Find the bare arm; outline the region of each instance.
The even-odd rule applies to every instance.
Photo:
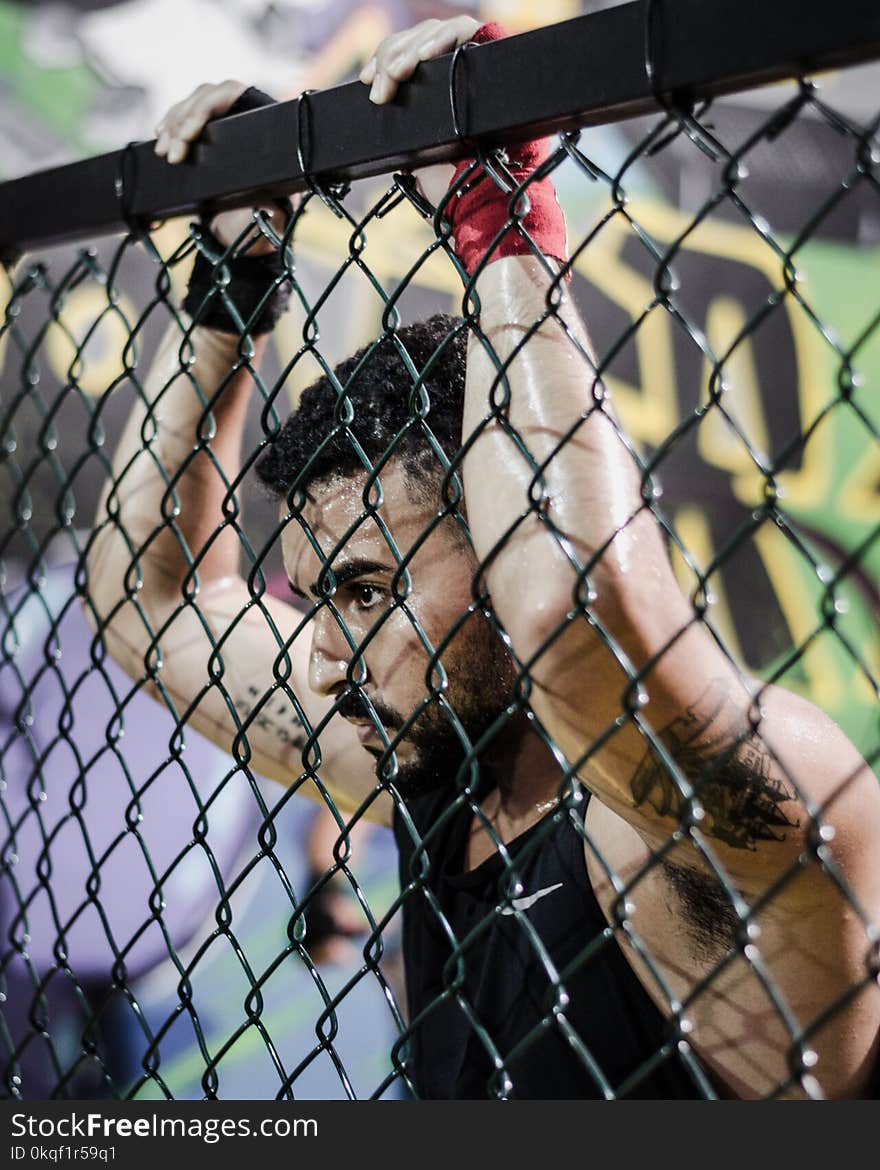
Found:
[[[818,710],[784,690],[750,681],[712,639],[676,583],[659,524],[643,494],[640,474],[605,389],[595,377],[591,344],[565,284],[557,285],[547,264],[532,256],[497,259],[483,268],[477,284],[481,315],[469,342],[464,437],[476,436],[463,465],[468,514],[475,549],[485,568],[493,604],[533,682],[532,705],[592,790],[656,849],[678,827],[692,787],[702,809],[701,828],[736,879],[761,885],[793,863],[809,840],[815,812],[842,834],[856,833],[874,849],[880,837],[880,787],[860,756],[839,729]],[[373,86],[372,100],[384,104],[425,58],[470,39],[478,25],[467,17],[443,22],[429,21],[383,42],[361,76]],[[434,204],[444,196],[451,169],[436,168],[419,179]],[[493,413],[491,401],[506,403]]]
[[[642,498],[640,477],[610,407],[577,346],[589,348],[584,329],[569,301],[518,349],[525,334],[545,313],[551,278],[537,259],[516,257],[492,263],[479,280],[480,331],[505,369],[511,397],[506,420],[545,471],[545,498],[540,508],[530,508],[530,486],[535,474],[498,422],[489,419],[487,389],[496,379],[496,368],[478,335],[470,343],[465,433],[480,432],[465,467],[465,484],[475,546],[489,565],[487,575],[494,604],[537,685],[532,702],[571,761],[584,760],[583,775],[604,802],[625,818],[654,846],[663,842],[678,824],[686,800],[663,764],[664,753],[677,766],[680,779],[694,782],[705,814],[701,825],[731,873],[747,884],[787,867],[809,843],[812,808],[824,807],[823,819],[847,835],[855,832],[875,851],[880,841],[880,793],[873,775],[841,731],[816,708],[779,688],[762,688],[746,679],[710,637],[676,583],[656,518]],[[598,752],[588,751],[622,713],[623,723]],[[653,752],[629,715],[635,712],[655,736]]]
[[[711,637],[674,579],[659,524],[643,494],[641,477],[603,388],[595,381],[586,331],[566,290],[536,257],[507,257],[487,265],[477,281],[481,314],[469,342],[464,435],[474,440],[463,466],[469,523],[495,608],[532,680],[531,706],[595,795],[590,821],[617,880],[635,882],[632,924],[681,1003],[705,980],[707,985],[688,1009],[695,1045],[735,1092],[748,1096],[771,1092],[791,1074],[798,1029],[818,1054],[822,1088],[832,1096],[862,1092],[876,1058],[880,1003],[872,973],[871,924],[880,921],[880,790],[875,777],[841,730],[817,708],[794,694],[747,679]],[[418,65],[419,44],[391,40],[376,56],[383,102]],[[741,950],[729,889],[741,897],[760,944]],[[590,878],[610,919],[616,892],[597,863]],[[793,1011],[794,1027],[783,1017],[757,974],[759,959],[772,986]],[[650,969],[629,955],[644,985],[669,1009]],[[727,889],[720,885],[694,842],[704,843],[726,874]],[[680,868],[677,888],[658,863],[658,850],[672,845],[665,858]],[[534,494],[538,468],[544,493]],[[731,947],[734,961],[718,967]]]
[[[187,335],[171,323],[154,358],[113,460],[112,476],[99,505],[95,536],[89,554],[91,617],[101,626],[108,649],[124,668],[191,725],[261,773],[289,785],[303,776],[302,752],[310,730],[320,724],[330,705],[311,692],[307,680],[310,629],[299,611],[271,597],[253,598],[239,572],[240,518],[231,486],[240,470],[242,431],[265,339],[257,339],[252,356],[241,356],[238,337],[197,326]],[[343,808],[351,810],[378,786],[352,728],[335,717],[320,734],[320,778]],[[228,107],[243,87],[230,82],[221,87],[202,87],[165,124],[195,138],[208,116]],[[233,240],[250,215],[229,212],[225,229]],[[180,140],[167,131],[158,144],[180,161]],[[388,820],[388,799],[383,796],[370,808],[374,819]],[[318,797],[314,782],[305,782],[302,793]]]
[[[688,1012],[695,1047],[739,1096],[771,1094],[792,1075],[801,1043],[816,1056],[817,1085],[830,1097],[862,1094],[877,1060],[880,999],[872,974],[872,933],[880,918],[880,786],[841,729],[813,705],[785,690],[748,681],[714,642],[677,586],[656,519],[642,500],[639,477],[608,403],[594,392],[588,366],[571,340],[588,343],[571,304],[560,310],[566,330],[551,317],[520,351],[516,347],[546,307],[551,278],[538,260],[513,257],[492,263],[478,282],[481,333],[507,368],[510,398],[506,420],[545,471],[546,496],[539,510],[529,507],[533,470],[486,406],[496,370],[477,334],[469,342],[465,435],[480,431],[463,470],[474,545],[485,562],[492,601],[532,679],[531,706],[610,814],[599,837],[604,846],[629,834],[642,839],[623,848],[621,870],[634,882],[640,865],[648,875],[632,890],[633,926]],[[695,793],[695,833],[723,868],[728,889],[723,888],[686,830],[689,812],[685,784]],[[735,890],[748,910],[755,944],[744,953],[728,890]],[[641,677],[639,719],[655,740],[652,749],[632,719],[634,689],[620,660]],[[631,960],[662,1008],[667,1004],[650,972],[633,952]],[[590,600],[577,567],[589,565]],[[600,891],[605,874],[593,867],[594,887]],[[603,903],[610,914],[615,894],[608,888]],[[702,979],[707,989],[689,1004]],[[659,866],[656,854],[674,843]]]

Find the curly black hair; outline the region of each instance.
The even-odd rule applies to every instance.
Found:
[[[406,326],[357,351],[334,368],[334,377],[345,393],[341,398],[329,376],[322,376],[304,391],[299,405],[255,467],[260,481],[276,498],[287,498],[292,489],[306,489],[312,482],[334,475],[348,475],[363,470],[364,464],[353,438],[374,467],[393,448],[393,456],[399,459],[416,489],[435,483],[446,471],[431,443],[431,436],[450,460],[461,447],[466,357],[466,329],[461,319],[438,313],[429,319]],[[414,368],[409,369],[403,353]]]

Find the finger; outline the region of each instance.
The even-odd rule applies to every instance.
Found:
[[[200,136],[210,119],[224,115],[247,87],[239,81],[227,81],[216,85],[201,85],[186,99],[172,107],[160,124],[162,144],[161,152],[157,141],[157,153],[163,153],[169,163],[175,164],[184,160],[188,153],[190,144]]]
[[[211,118],[223,116],[241,95],[247,87],[243,82],[229,80],[210,88],[199,100],[197,113],[207,121]]]
[[[173,139],[170,143],[165,157],[168,163],[174,165],[183,161],[186,157],[188,153],[188,144],[178,139]]]
[[[411,54],[415,60],[426,60],[430,55],[439,56],[471,38],[480,26],[480,22],[469,16],[462,16],[443,21],[431,20],[423,22],[407,33],[401,34],[396,43],[389,39],[387,57],[392,58],[402,53]]]
[[[404,47],[396,56],[392,57],[384,64],[383,71],[387,77],[398,83],[410,79],[421,61],[419,44]]]
[[[480,23],[467,15],[446,21],[429,20],[404,33],[396,34],[382,42],[370,62],[372,79],[370,99],[378,105],[391,100],[397,91],[399,84],[411,78],[420,63],[446,53],[471,38]]]
[[[177,124],[174,131],[175,138],[182,141],[191,142],[198,138],[205,126],[212,118],[211,107],[195,110],[190,113]]]
[[[174,105],[169,109],[155,128],[157,136],[158,137],[164,134],[167,138],[169,130],[175,123],[178,116],[178,112],[185,103],[180,101]]]
[[[220,85],[209,87],[195,99],[191,107],[187,111],[182,111],[175,130],[176,136],[191,142],[197,138],[209,121],[225,114],[243,92],[246,87],[240,82],[225,82]]]
[[[369,95],[369,100],[376,104],[383,104],[390,101],[396,91],[396,84],[389,79],[385,74],[379,74],[375,78],[372,84]]]
[[[185,98],[173,105],[163,118],[158,126],[175,136],[180,125],[195,114],[201,113],[205,117],[212,106],[221,107],[226,101],[230,105],[244,88],[241,83],[224,82],[220,85],[202,84]]]
[[[376,58],[372,56],[362,69],[359,75],[359,80],[365,84],[371,84],[375,77],[376,73]]]
[[[395,33],[385,38],[376,49],[371,59],[364,68],[367,83],[371,83],[370,100],[380,104],[391,99],[396,91],[398,81],[408,77],[418,64],[418,53],[415,47],[428,35],[433,34],[440,22],[432,18],[402,32]]]
[[[378,60],[370,94],[370,100],[380,105],[391,100],[396,93],[400,82],[407,80],[411,77],[419,63],[417,48],[402,46],[395,55],[385,55],[384,60]]]
[[[377,73],[390,75],[396,80],[403,80],[407,69],[411,71],[418,65],[420,45],[437,34],[439,23],[436,19],[421,23],[413,28],[386,38],[379,46],[374,55],[377,67]]]
[[[462,17],[450,22],[445,22],[440,29],[436,31],[434,35],[423,41],[419,49],[420,60],[424,61],[451,51],[471,39],[479,26],[479,22],[469,17]]]
[[[197,90],[186,99],[175,104],[166,114],[156,127],[157,137],[155,152],[170,162],[178,162],[185,156],[187,148],[181,133],[181,128],[188,116],[193,102],[196,98]]]

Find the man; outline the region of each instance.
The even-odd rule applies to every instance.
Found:
[[[394,1055],[420,1096],[854,1096],[868,1092],[880,1021],[875,925],[880,911],[880,799],[875,778],[839,729],[807,702],[779,688],[748,681],[718,645],[675,583],[659,525],[604,390],[591,374],[589,342],[558,269],[565,260],[565,229],[548,179],[529,180],[523,232],[500,230],[509,217],[509,196],[473,178],[468,162],[457,168],[458,194],[442,198],[459,259],[474,281],[481,311],[470,326],[434,317],[359,353],[312,387],[260,463],[260,477],[281,499],[281,543],[293,590],[314,602],[310,622],[268,597],[254,597],[238,573],[239,533],[232,489],[239,469],[241,428],[262,340],[242,346],[211,283],[195,276],[185,305],[199,322],[185,340],[172,328],[120,445],[91,555],[91,595],[111,651],[191,722],[256,769],[285,783],[321,781],[341,808],[393,824],[400,851],[409,1016],[405,1041]],[[466,17],[425,23],[384,40],[361,76],[380,105],[426,59],[488,34]],[[209,118],[230,111],[244,87],[232,82],[197,90],[160,125],[157,150],[177,163]],[[512,148],[508,167],[525,182],[543,157],[535,143]],[[234,272],[257,334],[267,299]],[[241,213],[214,221],[220,245],[231,243],[248,221]],[[315,730],[306,743],[290,729],[298,719]]]

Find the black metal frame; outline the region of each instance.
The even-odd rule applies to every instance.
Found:
[[[627,4],[459,53],[453,77],[451,55],[425,64],[391,105],[371,106],[364,86],[355,82],[213,123],[187,163],[172,167],[153,153],[153,143],[132,144],[120,151],[0,183],[0,253],[122,231],[135,220],[160,219],[192,212],[205,205],[230,207],[305,189],[309,177],[326,182],[356,179],[406,166],[462,156],[467,138],[493,141],[617,120],[656,110],[666,99],[701,100],[776,81],[880,56],[880,7],[875,0],[837,0],[833,7],[816,0],[638,0]]]

